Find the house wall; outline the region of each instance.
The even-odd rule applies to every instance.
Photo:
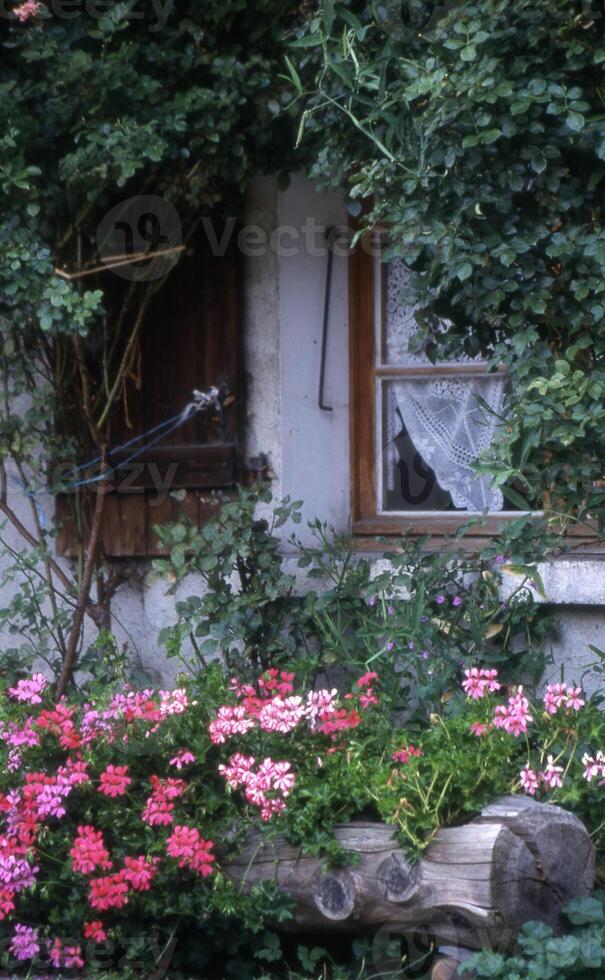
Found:
[[[307,520],[318,517],[346,531],[350,518],[347,258],[342,254],[334,256],[324,395],[332,412],[321,411],[318,404],[323,308],[327,257],[319,229],[347,224],[347,216],[339,194],[320,194],[299,175],[283,193],[273,178],[259,178],[249,186],[247,224],[264,232],[269,245],[252,249],[245,260],[244,298],[245,314],[244,330],[247,389],[246,457],[266,456],[274,473],[274,494],[277,499],[287,495],[303,501],[304,523],[296,529],[299,537],[308,538]],[[557,675],[563,663],[569,677],[581,681],[585,666],[596,660],[588,645],[605,649],[605,563],[580,559],[550,563],[541,568],[548,603],[555,607],[562,623],[560,637],[553,646]],[[175,597],[168,595],[166,582],[153,576],[147,566],[139,565],[131,583],[121,588],[113,601],[114,628],[117,636],[157,678],[170,683],[181,666],[166,660],[157,640],[158,631],[174,618]],[[17,483],[9,481],[8,494],[24,523],[31,525],[30,502],[21,492]],[[36,498],[40,512],[49,523],[52,519],[52,499]],[[13,547],[21,548],[19,536],[9,528],[3,532]],[[5,605],[14,586],[9,583],[0,588],[0,604]],[[200,582],[188,580],[180,591],[186,595],[201,588]],[[290,551],[287,541],[291,528],[283,529],[284,552]],[[586,686],[600,682],[594,673]]]

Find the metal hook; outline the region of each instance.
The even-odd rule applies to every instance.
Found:
[[[318,405],[321,411],[333,411],[333,407],[326,405],[324,400],[325,378],[330,309],[332,271],[333,253],[330,241],[330,237],[333,229],[329,227],[326,232],[326,238],[328,247],[327,258],[322,332],[321,355],[319,381]]]

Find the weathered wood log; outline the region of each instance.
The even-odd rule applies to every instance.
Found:
[[[573,897],[589,894],[594,882],[595,854],[591,839],[583,824],[566,810],[525,797],[510,797],[498,800],[468,825],[440,829],[419,863],[411,864],[395,839],[393,828],[384,824],[360,822],[337,826],[334,831],[344,849],[355,852],[359,860],[354,866],[329,869],[317,858],[306,856],[282,839],[270,844],[253,834],[238,857],[224,866],[225,873],[245,890],[259,882],[272,881],[295,901],[295,925],[297,929],[364,931],[386,930],[394,935],[412,931],[431,933],[438,941],[474,949],[488,947],[511,949],[520,926],[531,919],[546,922],[556,930],[560,925],[562,907]]]

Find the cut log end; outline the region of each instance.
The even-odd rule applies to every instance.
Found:
[[[431,974],[431,980],[454,980],[459,975],[457,971],[460,964],[458,960],[447,957],[441,958],[436,959],[432,967]]]
[[[320,869],[313,878],[313,897],[315,906],[324,917],[333,921],[344,921],[352,915],[355,906],[356,894],[355,884],[351,875],[347,870],[338,869],[325,873]]]
[[[384,899],[394,903],[403,903],[410,900],[418,891],[418,874],[414,868],[398,854],[394,853],[379,866],[377,872],[377,878],[382,884]]]

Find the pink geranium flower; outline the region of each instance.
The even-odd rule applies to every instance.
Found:
[[[582,759],[584,769],[583,778],[590,783],[595,777],[605,777],[605,756],[602,751],[598,751],[595,757],[591,757],[588,753],[585,753]]]
[[[49,944],[49,954],[51,962],[56,969],[64,968],[67,969],[82,969],[84,966],[84,960],[82,959],[80,946],[64,946],[60,939],[56,938],[52,944]]]
[[[14,8],[13,12],[20,22],[24,22],[37,16],[42,8],[42,4],[36,0],[24,0],[26,1]]]
[[[36,673],[29,679],[20,680],[14,687],[8,689],[8,695],[15,700],[31,704],[38,704],[42,702],[42,694],[48,685],[48,680],[42,673]]]
[[[100,784],[98,788],[98,792],[109,797],[114,798],[125,794],[128,787],[133,781],[128,775],[128,766],[118,766],[108,765],[106,769],[100,776]]]
[[[214,846],[214,842],[204,840],[200,835],[197,829],[182,825],[176,825],[173,832],[166,841],[166,848],[168,855],[176,859],[179,867],[192,870],[203,877],[206,877],[212,873],[213,869],[212,865],[216,857],[211,853]]]
[[[515,693],[510,697],[506,706],[498,705],[495,709],[493,721],[493,725],[497,728],[504,729],[507,733],[512,734],[516,737],[526,732],[528,723],[532,722],[533,718],[529,710],[529,703],[527,699],[523,694],[523,688],[520,686]]]
[[[99,943],[105,942],[107,939],[107,933],[104,927],[103,922],[99,920],[84,923],[83,932],[84,938]]]
[[[128,885],[122,872],[112,875],[90,880],[89,904],[94,908],[104,911],[113,908],[122,908],[128,901]]]
[[[87,875],[91,874],[99,868],[104,869],[111,869],[112,863],[109,859],[109,853],[104,845],[102,833],[89,825],[78,826],[78,833],[70,852],[73,871]]]
[[[577,687],[569,687],[564,683],[551,684],[547,686],[544,698],[544,703],[546,711],[552,715],[556,714],[559,708],[563,707],[566,711],[571,710],[579,711],[585,705],[585,701],[582,696],[583,692],[581,688]]]
[[[187,750],[179,750],[175,756],[169,760],[169,764],[175,767],[180,771],[184,766],[192,764],[196,761],[196,756],[191,752]]]
[[[525,793],[529,795],[535,796],[536,792],[539,787],[540,781],[540,774],[534,771],[528,763],[520,773],[521,786]]]
[[[550,789],[562,787],[563,782],[563,775],[564,771],[563,767],[555,765],[553,756],[549,755],[547,758],[547,765],[545,769],[542,773],[542,780]]]
[[[473,667],[465,670],[465,678],[461,684],[468,696],[475,700],[481,699],[488,693],[493,693],[500,689],[500,684],[497,679],[497,671],[494,669],[486,669]]]
[[[148,891],[157,871],[158,858],[154,858],[149,861],[144,855],[134,858],[126,856],[124,860],[125,867],[122,872],[123,879],[132,887],[134,891]]]

